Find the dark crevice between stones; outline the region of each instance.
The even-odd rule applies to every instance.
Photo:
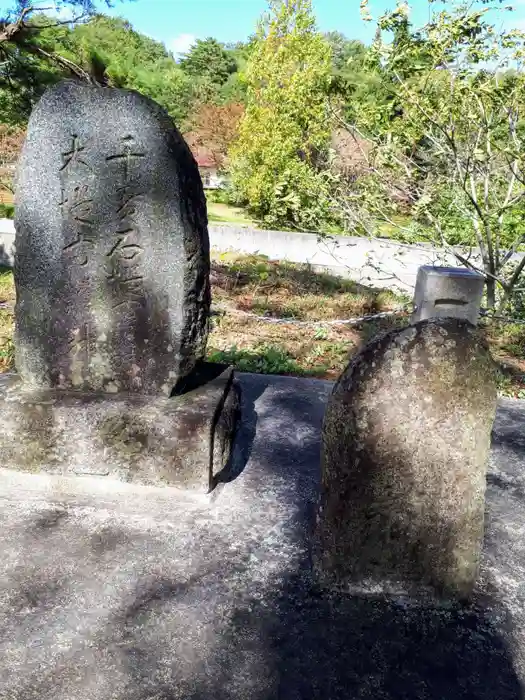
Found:
[[[235,468],[234,447],[241,417],[240,388],[234,381],[234,374],[232,373],[229,380],[228,389],[224,394],[215,414],[212,427],[210,457],[210,491],[213,491],[219,483],[225,483],[233,481],[241,472],[237,472]],[[218,425],[226,402],[230,395],[230,392],[234,392],[237,396],[234,396],[233,425],[229,443],[229,452],[228,459],[220,471],[214,475],[214,469],[215,439]]]
[[[179,379],[173,388],[170,395],[171,398],[184,395],[193,391],[218,378],[230,365],[219,363],[214,363],[203,361],[199,361],[194,368],[192,372],[188,375]]]
[[[221,475],[233,473],[233,447],[240,418],[240,390],[234,382],[234,373],[231,372],[220,401],[217,405],[211,422],[209,439],[210,443],[209,472],[209,493],[213,491],[222,479]],[[227,371],[230,365],[222,363],[213,363],[201,360],[197,362],[196,366],[190,374],[178,380],[171,393],[170,398],[175,399],[197,390],[214,381]],[[230,397],[230,392],[236,392],[235,407],[233,414],[233,428],[230,440],[230,450],[226,464],[215,465],[214,460],[218,426],[227,401]],[[218,474],[214,474],[214,470],[218,465],[220,470]],[[231,477],[228,481],[234,480]]]

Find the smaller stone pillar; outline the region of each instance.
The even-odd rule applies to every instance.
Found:
[[[418,273],[414,297],[414,305],[415,309],[411,320],[413,324],[431,318],[437,318],[452,317],[466,320],[475,325],[477,324],[485,281],[483,275],[464,268],[429,266],[420,266]]]

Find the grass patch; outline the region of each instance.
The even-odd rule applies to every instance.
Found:
[[[525,399],[525,325],[494,322],[484,325],[483,329],[491,349],[494,358],[498,365],[498,387],[501,395]]]
[[[248,226],[257,228],[257,224],[242,208],[236,207],[223,203],[208,201],[207,204],[209,222],[224,223],[230,223]]]
[[[3,202],[5,203],[0,203],[0,218],[4,218],[13,219],[15,211],[13,203],[7,203]]]
[[[293,376],[309,374],[306,370],[282,348],[274,345],[268,345],[263,343],[250,350],[239,349],[235,346],[222,351],[212,351],[207,358],[212,362],[225,363],[233,365],[240,371],[267,374],[293,375]]]
[[[301,376],[313,376],[335,380],[348,360],[350,352],[356,349],[359,343],[359,336],[357,332],[346,329],[328,329],[320,336],[318,329],[300,327],[290,324],[277,325],[255,319],[226,315],[214,321],[209,341],[209,359],[213,361],[229,362],[242,371]]]
[[[214,318],[209,344],[209,358],[226,360],[243,371],[311,376],[335,380],[346,366],[351,356],[375,335],[408,324],[408,313],[363,322],[355,326],[310,326],[291,323],[272,323],[263,317],[319,322],[356,317],[394,309],[409,300],[387,291],[369,288],[325,273],[315,273],[308,266],[272,261],[262,256],[243,256],[232,254],[213,255],[212,276],[214,305],[223,308],[223,315]],[[493,324],[482,328],[498,366],[498,387],[501,395],[525,398],[525,325]],[[263,318],[237,315],[238,311],[256,314]]]
[[[319,322],[360,317],[377,312],[392,310],[405,300],[387,291],[371,289],[326,273],[316,273],[308,266],[270,260],[264,256],[229,254],[213,254],[211,275],[214,307],[222,310],[221,315],[214,317],[209,343],[209,359],[221,358],[246,371],[313,376],[328,379],[337,378],[353,353],[361,346],[364,324],[359,327],[334,325],[318,326],[298,325],[294,323],[272,323],[270,319],[310,322]],[[374,327],[378,332],[406,322],[406,318],[390,317],[377,321]],[[256,314],[258,318],[242,314]]]
[[[241,256],[237,254],[213,254],[211,278],[214,310],[220,309],[212,318],[208,350],[208,360],[229,363],[241,371],[299,376],[310,376],[334,380],[340,375],[352,355],[375,335],[409,323],[408,312],[363,322],[354,326],[328,324],[332,320],[360,317],[377,312],[393,310],[408,300],[383,290],[369,288],[325,273],[315,273],[308,266],[272,261],[262,256]],[[525,398],[525,325],[493,323],[481,326],[498,366],[498,387],[501,395]],[[13,333],[15,292],[12,271],[0,268],[0,359],[0,371],[12,370],[14,361]],[[314,325],[291,323],[291,319],[320,324]],[[279,323],[271,322],[277,318],[285,321]]]
[[[14,303],[15,299],[15,290],[12,269],[0,266],[0,303]]]
[[[241,255],[234,253],[213,254],[212,269],[213,303],[277,318],[289,318],[306,321],[318,321],[351,318],[393,309],[404,300],[388,291],[369,288],[326,273],[314,273],[310,266],[290,263],[283,261],[272,261],[262,255]]]
[[[409,227],[412,222],[412,218],[407,215],[398,214],[393,216],[391,219],[391,223],[384,221],[378,221],[377,223],[376,236],[384,238],[396,238],[402,228]]]

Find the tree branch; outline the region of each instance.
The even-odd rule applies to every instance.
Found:
[[[12,41],[14,36],[20,32],[26,26],[24,21],[26,16],[30,14],[34,11],[34,6],[29,6],[22,9],[20,15],[15,22],[12,22],[4,26],[0,32],[0,43],[8,41]]]
[[[42,56],[59,66],[68,70],[74,75],[80,79],[93,84],[98,84],[90,74],[78,65],[66,58],[57,54],[48,52],[38,46],[28,43],[19,44],[20,47],[35,55]]]

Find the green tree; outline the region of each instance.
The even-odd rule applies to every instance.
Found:
[[[122,19],[98,15],[86,23],[77,26],[60,41],[60,49],[92,75],[94,65],[100,66],[107,83],[114,86],[137,90],[152,98],[164,107],[179,125],[184,124],[188,116],[192,95],[191,80],[176,63],[163,44],[135,31],[129,22]]]
[[[180,65],[187,74],[199,78],[203,78],[216,85],[222,85],[228,80],[229,76],[236,72],[237,66],[235,59],[232,52],[226,50],[223,45],[213,38],[210,37],[204,40],[197,40],[186,55],[180,60]]]
[[[343,34],[337,31],[333,31],[325,34],[324,36],[332,51],[332,61],[335,72],[347,73],[350,67],[360,66],[364,63],[367,52],[367,48],[363,42],[353,39],[349,39]]]
[[[369,140],[368,174],[351,187],[342,190],[339,197],[350,229],[375,233],[378,221],[386,223],[404,240],[424,239],[454,254],[461,263],[482,273],[486,280],[488,307],[506,307],[520,283],[525,265],[523,249],[525,242],[525,74],[523,70],[525,36],[521,31],[499,31],[498,13],[503,10],[498,3],[485,3],[485,7],[450,1],[446,10],[433,12],[430,22],[416,34],[408,31],[407,6],[403,4],[380,20],[380,27],[394,34],[394,42],[380,47],[382,73],[400,108],[395,116],[380,120],[365,113],[355,113],[355,121],[347,125],[350,132]],[[399,225],[399,214],[404,211],[413,215],[412,224]],[[462,244],[467,250],[459,251],[452,246]]]
[[[238,69],[229,76],[227,80],[220,88],[218,94],[218,100],[221,104],[238,103],[245,104],[247,99],[247,90],[246,71],[249,59],[257,41],[257,37],[254,35],[249,37],[247,41],[226,45],[225,48],[232,56]]]
[[[246,69],[247,109],[239,129],[239,138],[230,154],[232,185],[237,200],[247,204],[252,214],[271,226],[292,226],[305,229],[317,229],[330,218],[328,184],[323,168],[326,163],[331,132],[328,94],[331,80],[332,60],[330,47],[316,28],[310,0],[271,0],[269,14],[261,21],[255,45],[250,55]]]
[[[191,78],[178,66],[164,45],[135,31],[128,21],[97,14],[78,24],[58,24],[44,14],[31,17],[31,27],[39,27],[31,39],[34,46],[46,54],[60,57],[60,63],[45,61],[35,54],[25,55],[19,53],[17,47],[12,47],[13,51],[18,52],[10,72],[2,82],[0,76],[0,115],[5,123],[22,123],[26,121],[34,103],[49,84],[72,74],[66,66],[74,66],[74,74],[90,82],[137,90],[147,95],[164,106],[178,124],[184,127],[187,120],[193,95]]]
[[[364,111],[371,115],[379,115],[384,116],[384,110],[378,111],[378,104],[386,105],[392,101],[392,95],[388,88],[388,84],[375,57],[374,51],[358,40],[349,40],[342,34],[338,32],[331,32],[325,35],[332,49],[333,61],[333,78],[331,88],[332,99],[338,100],[348,120],[354,120],[356,113]]]
[[[11,67],[28,56],[35,57],[63,70],[69,71],[80,78],[89,80],[90,76],[78,66],[60,54],[55,52],[49,51],[39,44],[38,39],[41,34],[51,28],[58,28],[66,25],[71,26],[78,22],[82,22],[94,14],[97,9],[97,0],[58,0],[54,3],[56,8],[69,11],[70,15],[64,21],[44,14],[45,10],[49,10],[49,6],[44,7],[45,3],[39,1],[33,2],[26,0],[15,0],[10,8],[6,10],[0,18],[0,55],[3,59],[2,70],[5,76]],[[107,7],[111,6],[111,0],[102,0],[101,4]]]
[[[54,82],[62,75],[74,76],[87,81],[94,80],[91,74],[55,48],[57,39],[67,33],[67,28],[78,22],[84,21],[97,11],[97,0],[59,0],[54,3],[57,9],[69,10],[70,14],[64,21],[41,13],[50,6],[42,1],[14,0],[0,15],[0,111],[3,121],[11,123],[18,123],[26,121],[34,103],[49,84]],[[101,0],[100,6],[110,6],[110,0]]]

